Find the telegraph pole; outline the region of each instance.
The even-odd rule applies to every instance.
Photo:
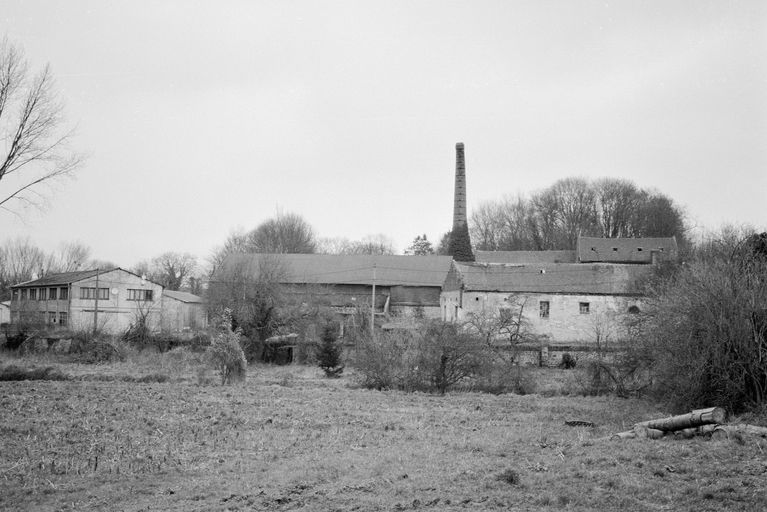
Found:
[[[94,318],[94,322],[93,331],[95,335],[97,331],[98,311],[98,306],[99,284],[99,270],[97,267],[96,272],[95,297]]]
[[[376,264],[374,261],[373,266],[372,287],[371,310],[371,336],[374,340],[375,336],[374,326],[375,316],[375,304],[376,282]]]

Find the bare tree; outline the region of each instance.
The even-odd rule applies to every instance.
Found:
[[[381,255],[394,254],[393,242],[390,238],[383,234],[369,235],[359,240],[351,240],[342,237],[328,238],[322,238],[318,240],[316,248],[317,252],[323,254],[339,254],[343,255],[366,254]]]
[[[64,119],[62,105],[54,92],[52,75],[47,65],[36,75],[31,74],[22,51],[4,38],[0,42],[0,129],[5,129],[5,133],[0,132],[0,137],[5,142],[0,157],[0,208],[9,211],[12,200],[25,205],[40,205],[44,196],[39,190],[42,186],[73,173],[82,162],[82,156],[73,152],[68,147],[72,132],[63,128]]]
[[[5,300],[10,298],[10,286],[42,276],[45,272],[47,255],[35,245],[28,238],[17,238],[6,242],[0,249],[0,296]]]
[[[676,236],[681,245],[685,239],[686,230],[683,213],[670,198],[657,192],[642,190],[629,181],[608,178],[592,182],[579,178],[567,178],[556,182],[551,186],[532,195],[529,200],[521,197],[486,202],[479,205],[472,214],[470,232],[478,250],[535,250],[574,249],[578,236],[601,236],[610,238],[629,237],[659,237]]]
[[[223,246],[214,249],[208,259],[208,268],[207,273],[209,277],[221,269],[227,257],[232,254],[241,254],[247,252],[247,236],[241,231],[233,231],[228,237]]]
[[[144,261],[140,262],[133,267],[133,271],[137,274],[146,276],[150,280],[159,284],[170,290],[179,290],[190,285],[190,278],[196,277],[197,265],[196,257],[188,253],[166,252],[148,262]]]
[[[246,241],[247,252],[260,253],[314,253],[317,245],[314,230],[304,218],[296,213],[278,214],[275,218],[264,222],[247,234]]]
[[[82,269],[89,268],[91,251],[90,247],[78,242],[68,242],[62,243],[58,251],[51,255],[52,261],[49,266],[50,272],[70,272]]]

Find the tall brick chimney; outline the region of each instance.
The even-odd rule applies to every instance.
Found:
[[[455,177],[454,200],[453,230],[463,225],[467,225],[466,202],[466,183],[465,168],[464,145],[461,141],[456,144],[456,164]]]

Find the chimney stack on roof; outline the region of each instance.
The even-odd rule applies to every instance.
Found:
[[[456,144],[456,166],[455,175],[454,206],[453,230],[462,225],[467,225],[466,206],[466,183],[465,168],[464,145],[461,141]]]

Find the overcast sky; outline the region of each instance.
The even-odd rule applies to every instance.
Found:
[[[617,177],[660,190],[682,205],[695,225],[714,229],[727,221],[764,227],[767,195],[767,2],[761,1],[375,1],[55,1],[0,0],[0,32],[22,47],[34,68],[50,63],[70,121],[78,126],[75,147],[91,155],[75,179],[61,184],[43,212],[20,210],[22,219],[0,212],[0,240],[24,234],[49,251],[63,241],[78,240],[92,247],[94,256],[126,267],[166,251],[190,252],[204,258],[236,228],[250,229],[281,211],[303,214],[320,236],[358,238],[377,233],[389,235],[401,252],[418,233],[435,241],[451,227],[456,141],[465,142],[468,207],[507,195],[530,194],[568,176]]]

